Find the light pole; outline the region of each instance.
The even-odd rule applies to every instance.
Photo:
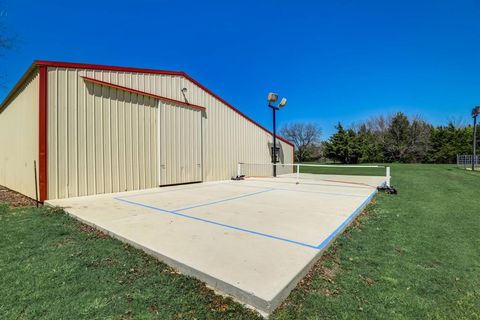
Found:
[[[480,113],[480,106],[476,106],[476,107],[472,109],[473,125],[473,148],[472,167],[472,171],[476,170],[475,169],[476,157],[476,142],[477,122],[477,117]]]
[[[273,177],[276,177],[276,168],[277,158],[276,137],[276,111],[280,110],[282,108],[286,105],[287,99],[283,97],[277,107],[273,104],[278,100],[278,94],[270,92],[268,95],[268,107],[272,109],[273,113],[273,142],[272,153],[273,173]]]

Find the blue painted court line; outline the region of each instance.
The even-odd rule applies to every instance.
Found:
[[[324,249],[334,238],[338,233],[342,231],[357,214],[360,213],[363,208],[370,202],[373,197],[377,192],[377,190],[373,191],[368,197],[352,214],[325,239],[319,244],[316,248],[320,250]]]
[[[277,189],[270,188],[272,189],[267,189],[260,191],[256,192],[233,197],[214,201],[196,205],[191,205],[193,206],[172,210],[175,212],[183,211],[195,208],[207,206],[216,204],[229,201],[247,197],[253,196],[255,195],[273,191]]]
[[[116,200],[143,207],[161,212],[178,216],[199,221],[219,226],[235,230],[253,234],[273,239],[291,243],[302,246],[310,248],[317,249],[316,246],[280,237],[259,232],[229,225],[210,220],[205,219],[187,215],[173,211],[163,209],[123,199],[119,198],[113,198]]]
[[[121,198],[113,198],[113,199],[124,202],[130,204],[139,206],[153,210],[186,218],[211,224],[235,230],[257,235],[302,246],[315,249],[320,250],[324,249],[344,227],[346,227],[351,220],[365,207],[377,192],[377,190],[373,191],[353,213],[325,239],[317,246],[281,237],[255,231],[222,223],[211,220],[201,218],[180,213],[176,211],[172,211],[144,204],[135,202]],[[266,190],[262,192],[267,192]]]

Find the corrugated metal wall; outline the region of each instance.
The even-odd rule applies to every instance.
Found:
[[[172,104],[173,103],[160,102],[159,116],[160,122],[160,177],[161,185],[167,185],[202,181],[202,133],[201,129],[202,123],[202,111]]]
[[[156,99],[86,82],[79,75],[79,70],[71,69],[49,69],[48,75],[48,195],[50,199],[141,189],[157,186],[156,117],[158,101]],[[99,72],[87,71],[86,74],[91,77],[97,77]]]
[[[128,72],[55,68],[49,67],[48,76],[48,159],[49,199],[145,188],[158,185],[156,154],[153,150],[156,143],[155,126],[155,117],[157,100],[123,92],[116,89],[86,83],[80,76],[84,76],[177,100],[184,101],[181,89],[188,88],[186,95],[190,103],[206,107],[201,119],[202,169],[203,181],[224,180],[236,175],[236,163],[241,162],[254,162],[267,163],[271,161],[270,148],[272,136],[184,77],[172,75],[149,74]],[[293,158],[292,147],[281,141],[281,162],[291,163]],[[126,126],[120,126],[123,120]]]
[[[35,71],[27,80],[11,102],[3,110],[0,115],[0,184],[35,199],[34,166],[36,160],[38,169],[39,117],[39,78],[38,71]]]

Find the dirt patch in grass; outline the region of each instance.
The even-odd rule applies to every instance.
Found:
[[[79,226],[80,231],[84,233],[86,233],[100,239],[106,239],[110,238],[108,234],[105,233],[100,231],[95,228],[85,224],[81,223]]]
[[[229,305],[228,301],[232,301],[228,299],[230,298],[224,298],[220,296],[216,295],[215,296],[213,292],[209,292],[209,295],[213,296],[212,297],[211,302],[210,300],[209,306],[212,311],[216,311],[221,313],[225,312],[229,309]]]
[[[349,233],[349,228],[353,229],[360,230],[365,222],[370,218],[371,213],[372,213],[370,208],[376,204],[377,200],[378,199],[374,198],[372,200],[362,212],[351,222],[350,226],[345,230]]]
[[[7,188],[3,186],[0,186],[0,203],[4,203],[8,205],[9,207],[14,208],[27,207],[31,207],[36,205],[36,201],[26,196]]]
[[[303,290],[307,290],[311,288],[314,279],[319,276],[324,280],[334,284],[336,274],[340,267],[340,263],[339,258],[336,251],[337,251],[336,247],[333,247],[319,259],[312,268],[307,274],[299,283],[297,287]],[[329,267],[325,266],[329,263]]]

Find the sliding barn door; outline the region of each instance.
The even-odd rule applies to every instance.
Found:
[[[159,175],[160,185],[168,185],[197,182],[202,181],[202,111],[166,102],[160,101],[159,104],[158,122],[159,146]]]

